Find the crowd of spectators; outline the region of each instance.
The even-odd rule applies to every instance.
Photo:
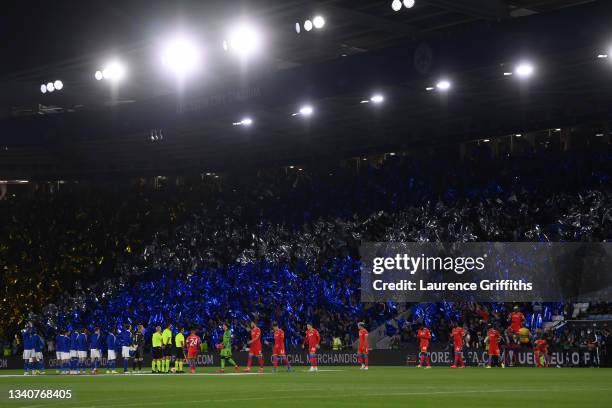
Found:
[[[365,304],[359,302],[359,243],[365,241],[438,241],[455,242],[490,241],[603,241],[612,238],[612,194],[609,173],[611,157],[607,152],[583,152],[543,153],[527,157],[505,157],[456,160],[398,154],[375,161],[359,161],[359,166],[349,165],[310,169],[297,167],[218,177],[211,175],[158,188],[138,184],[129,190],[72,185],[54,193],[34,192],[0,202],[0,211],[8,216],[0,227],[0,259],[4,261],[2,315],[8,317],[4,327],[13,331],[29,320],[41,325],[47,334],[61,328],[99,325],[108,328],[130,321],[151,326],[165,321],[206,327],[214,338],[220,320],[231,320],[241,342],[246,338],[246,321],[257,316],[265,326],[276,319],[286,328],[290,342],[297,345],[306,320],[316,323],[328,345],[336,335],[348,343],[355,335],[355,322],[363,319],[372,328],[397,315],[397,303]],[[411,339],[409,328],[399,336]],[[443,323],[437,335],[444,340]],[[449,318],[438,313],[427,317]]]

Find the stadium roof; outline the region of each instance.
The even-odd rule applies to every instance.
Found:
[[[19,177],[65,177],[108,173],[163,174],[168,172],[217,170],[237,165],[283,163],[370,153],[544,128],[605,121],[610,114],[612,64],[596,57],[612,46],[611,7],[606,2],[535,0],[417,0],[414,8],[393,12],[390,1],[282,1],[259,0],[241,3],[224,1],[182,2],[177,6],[165,1],[81,2],[40,3],[34,14],[32,3],[14,3],[1,18],[0,27],[5,38],[12,38],[0,68],[0,175]],[[177,93],[176,83],[163,77],[154,58],[159,42],[179,26],[203,42],[207,52],[202,73]],[[266,45],[261,57],[244,66],[224,53],[220,46],[228,25],[245,18],[263,28]],[[120,58],[128,65],[128,77],[116,89],[94,79],[92,74],[111,58]],[[320,13],[326,18],[324,30],[295,33],[294,24]],[[525,59],[534,64],[536,73],[528,82],[504,75]],[[41,83],[62,79],[63,91],[42,95],[39,89]],[[452,82],[450,92],[426,91],[444,77]],[[292,116],[304,102],[315,108],[311,118]],[[378,91],[386,100],[379,106],[362,102]],[[246,116],[253,119],[252,127],[231,126]]]

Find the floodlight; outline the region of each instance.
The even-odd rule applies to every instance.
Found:
[[[63,89],[63,82],[60,80],[56,80],[54,83],[54,88],[59,91],[59,90]]]
[[[392,4],[391,2],[391,7],[393,11],[397,12],[398,11],[402,8],[402,1],[400,0],[393,0]]]
[[[325,20],[322,16],[318,15],[319,16],[315,16],[312,21],[314,26],[314,28],[319,29],[323,28],[325,24]]]
[[[187,74],[197,69],[200,59],[200,53],[198,48],[190,39],[183,37],[176,37],[165,44],[162,53],[162,64],[172,71],[177,75],[182,76]]]
[[[384,99],[383,95],[379,94],[374,94],[370,99],[370,101],[376,104],[382,103],[384,100]]]
[[[311,31],[313,27],[313,24],[311,20],[306,20],[304,23],[304,29],[307,31]]]
[[[224,41],[224,48],[227,51],[232,51],[243,57],[250,55],[257,51],[261,45],[261,36],[257,29],[250,25],[246,24],[241,24],[236,27],[230,32],[228,40]]]
[[[436,85],[436,87],[438,90],[445,91],[449,89],[450,89],[451,85],[450,81],[446,80],[440,80]]]
[[[45,84],[42,84],[40,87],[40,89],[41,93],[45,94],[47,92],[47,88]]]
[[[46,87],[48,92],[53,92],[55,89],[54,84],[52,82],[48,82],[50,83],[47,83]]]
[[[415,4],[415,0],[403,0],[403,3],[404,7],[408,8],[412,8]]]
[[[534,70],[534,66],[531,64],[527,62],[522,62],[516,66],[515,71],[516,75],[517,75],[522,78],[527,78],[531,76],[533,74]]]
[[[300,115],[309,116],[313,113],[313,109],[312,106],[308,105],[304,105],[299,110]]]

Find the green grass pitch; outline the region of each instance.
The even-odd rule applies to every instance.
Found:
[[[252,407],[372,407],[379,408],[417,406],[438,408],[445,407],[459,408],[464,407],[556,407],[612,407],[612,369],[467,368],[461,371],[435,367],[429,371],[412,367],[390,367],[372,366],[369,371],[361,371],[356,367],[322,367],[319,373],[308,373],[304,367],[296,367],[295,372],[289,374],[283,370],[273,375],[267,366],[265,374],[193,375],[187,374],[152,375],[131,375],[63,376],[52,374],[25,377],[20,371],[1,371],[0,376],[0,407],[27,407],[34,408],[57,407],[175,407],[222,407],[227,408]],[[8,389],[71,389],[73,394],[73,400],[9,400]],[[200,374],[212,374],[214,369],[208,367],[199,369]]]

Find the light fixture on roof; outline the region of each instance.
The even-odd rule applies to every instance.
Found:
[[[295,30],[297,34],[300,34],[301,30],[301,26],[299,22],[296,22],[295,25]]]
[[[522,78],[528,78],[532,76],[534,72],[535,68],[534,67],[531,63],[527,62],[520,62],[515,68],[514,73],[518,76]]]
[[[194,71],[198,68],[200,60],[200,51],[194,42],[189,38],[182,36],[176,36],[167,42],[162,49],[162,64],[176,75],[182,77]]]
[[[252,125],[253,121],[250,117],[246,117],[244,118],[238,122],[234,122],[233,125],[236,126],[245,126],[247,127]]]
[[[300,115],[305,116],[311,116],[314,111],[313,107],[310,105],[302,105],[299,110],[299,111],[292,114],[292,116],[296,116]]]
[[[54,84],[51,82],[50,82],[46,84],[47,91],[49,92],[53,92],[55,89]]]
[[[311,20],[306,20],[304,23],[304,29],[308,32],[312,30],[313,26],[313,24]]]
[[[53,84],[55,89],[58,90],[58,91],[63,89],[63,82],[60,80],[55,80]]]
[[[486,143],[490,142],[490,139],[483,139],[483,142]]]
[[[408,8],[408,9],[412,8],[415,4],[415,0],[403,0],[403,3],[404,7]]]
[[[227,51],[231,51],[242,57],[247,57],[257,52],[261,46],[261,34],[255,27],[247,23],[241,23],[233,28],[229,34],[228,39],[223,42],[223,48]]]
[[[325,18],[320,15],[318,15],[314,17],[312,21],[314,28],[319,29],[323,28],[325,25]]]
[[[381,94],[375,94],[366,100],[362,100],[360,103],[364,104],[365,103],[369,103],[371,102],[375,104],[379,104],[383,102],[384,100],[384,96]]]
[[[47,93],[47,89],[46,84],[42,84],[40,87],[41,94],[42,93],[44,94]]]
[[[522,134],[517,133],[517,134],[514,135],[514,136],[519,138],[522,137]]]
[[[440,80],[436,85],[436,88],[441,91],[446,91],[450,89],[451,87],[451,83],[449,80],[443,79],[444,80]]]
[[[598,54],[597,57],[599,59],[606,59],[608,58],[608,54]]]
[[[401,10],[402,6],[402,1],[400,0],[393,0],[391,4],[391,6],[392,10],[396,12]]]

